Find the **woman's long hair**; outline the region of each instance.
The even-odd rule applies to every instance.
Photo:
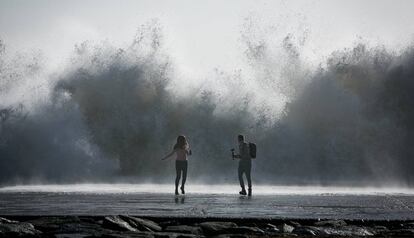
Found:
[[[187,149],[188,147],[188,143],[186,137],[182,135],[181,135],[177,137],[177,141],[175,145],[174,144],[174,149],[180,148],[178,149]]]

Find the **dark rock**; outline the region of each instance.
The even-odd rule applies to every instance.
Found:
[[[306,226],[302,226],[300,227],[296,227],[292,232],[295,234],[300,235],[315,236],[319,234],[319,231],[313,227]]]
[[[288,221],[287,224],[293,226],[294,227],[298,227],[302,225],[298,222],[292,221]]]
[[[278,227],[281,232],[284,233],[292,233],[292,232],[294,229],[294,227],[286,224],[285,223],[283,224]]]
[[[247,238],[251,237],[250,235],[240,234],[222,234],[214,237],[219,238]]]
[[[414,229],[395,229],[397,230],[392,230],[385,232],[384,232],[380,234],[386,237],[414,237]]]
[[[344,231],[345,235],[354,236],[371,236],[375,235],[375,231],[369,228],[364,227],[352,226],[348,226],[344,227],[340,230]]]
[[[374,226],[373,229],[377,232],[386,232],[390,230],[386,227],[384,226]]]
[[[57,238],[82,238],[91,237],[92,235],[93,234],[81,233],[69,233],[67,234],[55,234],[54,237]]]
[[[230,234],[258,234],[260,235],[265,233],[264,231],[259,228],[255,227],[240,226],[238,227],[234,227],[225,229],[224,232]]]
[[[18,222],[5,219],[2,219],[0,223],[0,237],[20,237],[25,236],[23,237],[34,236],[39,236],[42,232],[38,230],[31,224],[27,222]]]
[[[99,222],[93,219],[80,219],[77,217],[43,217],[35,219],[29,221],[34,225],[36,229],[41,230],[45,234],[53,234],[58,235],[63,234],[63,238],[65,234],[74,234],[71,236],[76,237],[76,234],[86,234],[98,236],[107,233],[111,231],[103,228]]]
[[[218,234],[222,233],[222,231],[226,229],[231,228],[237,227],[237,224],[236,224],[232,222],[202,222],[204,223],[200,223],[199,225],[205,233],[210,235],[213,234]]]
[[[108,216],[104,218],[103,223],[103,227],[114,230],[125,231],[137,231],[137,229],[133,228],[130,224],[118,216]]]
[[[4,218],[0,217],[0,223],[12,224],[13,223],[18,223],[18,221],[11,220]]]
[[[325,226],[338,227],[345,226],[348,224],[345,221],[341,220],[326,220],[322,221],[319,221],[314,223],[315,226]]]
[[[305,219],[301,224],[293,221],[283,220],[268,220],[258,220],[248,219],[239,221],[239,226],[233,222],[208,222],[196,223],[199,219],[167,219],[163,218],[164,222],[156,222],[146,219],[130,216],[84,216],[80,217],[72,216],[60,216],[58,217],[40,217],[36,218],[18,217],[16,221],[0,217],[0,237],[54,237],[61,238],[66,237],[70,238],[93,237],[125,237],[154,238],[169,237],[173,238],[184,237],[191,238],[209,236],[237,238],[235,237],[309,237],[313,236],[322,237],[359,237],[364,236],[387,237],[414,237],[414,223],[410,221],[366,221],[362,224],[358,221],[350,221],[349,223],[359,225],[348,225],[342,220],[325,220],[314,222]]]
[[[280,230],[276,227],[278,226],[268,223],[265,227],[266,231],[275,232],[280,232]]]
[[[248,222],[250,223],[243,223],[243,226],[254,227],[258,227],[258,224],[253,222]]]
[[[79,220],[82,222],[90,223],[94,223],[98,224],[99,222],[100,221],[101,221],[100,225],[101,223],[102,225],[102,219],[98,219],[90,217],[79,217]]]
[[[201,234],[202,232],[200,228],[201,227],[197,227],[185,225],[181,225],[177,226],[170,226],[166,227],[165,231],[170,232],[182,233],[189,234],[193,234],[198,235],[196,234]]]
[[[303,226],[304,227],[296,228],[294,231],[295,234],[305,235],[307,231],[309,234],[314,233],[314,235],[327,236],[348,236],[352,237],[359,236],[370,236],[374,235],[374,231],[371,229],[363,227],[355,226],[332,227],[325,226],[325,227]]]
[[[190,234],[186,234],[171,232],[156,232],[151,234],[154,235],[155,238],[192,238],[201,237],[198,235]]]
[[[88,234],[98,236],[112,231],[108,229],[106,229],[97,224],[85,223],[67,223],[69,224],[64,224],[59,227],[58,229],[52,231],[46,232],[49,234]]]
[[[153,234],[149,232],[135,232],[127,231],[124,231],[120,232],[114,232],[106,233],[97,237],[108,238],[153,238],[155,237],[154,234]]]
[[[187,234],[181,234],[176,237],[177,238],[190,238],[201,237],[199,236]]]
[[[403,226],[404,229],[414,229],[414,222],[410,222],[408,223],[404,223]]]
[[[160,231],[163,229],[158,224],[150,220],[146,219],[129,216],[121,216],[121,218],[127,222],[133,227],[141,231]]]
[[[61,217],[41,217],[31,220],[27,221],[30,223],[34,225],[36,229],[40,230],[44,232],[57,232],[55,231],[61,229],[62,226],[70,224],[78,224],[81,222],[79,218],[75,216],[63,216]]]
[[[180,223],[176,220],[169,220],[167,221],[159,222],[159,225],[163,228],[167,227],[168,226],[173,226],[180,225]]]

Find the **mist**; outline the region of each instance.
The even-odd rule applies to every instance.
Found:
[[[14,55],[7,52],[7,42],[1,43],[0,60],[0,184],[106,182],[127,181],[139,183],[172,181],[174,171],[173,163],[160,161],[161,157],[171,151],[177,136],[182,134],[187,136],[193,152],[189,162],[189,180],[200,183],[218,184],[235,182],[237,163],[230,158],[230,149],[236,147],[236,136],[241,133],[258,145],[258,157],[253,163],[253,178],[258,184],[301,185],[387,186],[391,185],[412,186],[414,181],[412,172],[414,164],[410,159],[413,155],[414,98],[410,93],[414,88],[414,51],[410,45],[399,51],[357,42],[354,47],[336,50],[317,66],[309,65],[301,54],[307,36],[287,34],[278,43],[254,34],[249,25],[245,25],[240,38],[245,65],[232,71],[216,68],[195,83],[191,75],[182,76],[179,65],[169,53],[164,41],[163,29],[158,22],[151,21],[139,28],[135,36],[126,47],[119,47],[105,41],[99,43],[86,41],[76,44],[65,66],[51,73],[46,70],[47,64],[41,55],[34,52]]]

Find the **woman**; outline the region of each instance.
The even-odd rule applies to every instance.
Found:
[[[188,165],[187,160],[187,156],[192,154],[189,145],[185,136],[181,135],[177,137],[177,141],[175,145],[174,146],[173,151],[163,158],[161,159],[164,160],[170,157],[175,153],[176,155],[176,169],[175,190],[175,194],[178,195],[178,187],[181,176],[181,171],[182,173],[182,179],[181,190],[182,194],[185,194],[184,186],[186,181],[187,173],[187,167]]]

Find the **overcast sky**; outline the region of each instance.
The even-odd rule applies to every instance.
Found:
[[[316,61],[333,51],[351,46],[359,41],[367,42],[372,45],[384,45],[389,48],[398,49],[412,43],[414,36],[414,1],[392,0],[388,1],[372,0],[337,1],[333,0],[273,1],[212,0],[206,1],[183,0],[179,1],[143,0],[130,1],[76,0],[65,1],[47,0],[28,1],[24,0],[0,0],[0,37],[10,50],[40,49],[54,63],[60,62],[73,48],[74,44],[87,40],[99,42],[105,40],[121,47],[130,44],[139,26],[155,17],[162,24],[167,50],[181,67],[196,72],[208,71],[215,67],[226,69],[234,69],[239,66],[243,48],[240,39],[240,35],[246,22],[246,18],[253,20],[262,33],[268,32],[277,42],[289,33],[298,38],[305,36],[307,40],[302,50],[304,55],[311,61]]]

